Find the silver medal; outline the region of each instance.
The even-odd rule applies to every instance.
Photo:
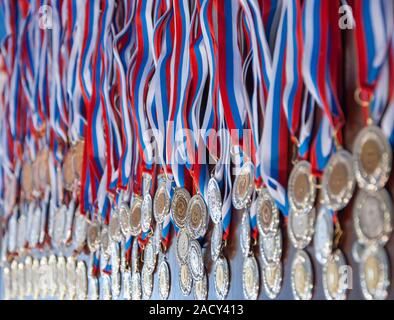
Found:
[[[258,296],[260,279],[259,274],[259,270],[257,262],[254,256],[247,256],[244,260],[242,276],[243,282],[243,289],[244,297],[249,300],[256,300]]]
[[[323,286],[325,295],[328,300],[346,300],[346,291],[347,289],[343,280],[342,282],[342,271],[346,264],[345,258],[342,252],[338,249],[331,255],[330,255],[326,263],[323,267]]]
[[[92,222],[89,226],[88,224],[87,235],[87,244],[90,252],[92,253],[98,250],[100,246],[100,227],[98,223],[96,222]]]
[[[214,270],[214,285],[216,294],[218,299],[224,300],[228,294],[230,281],[230,276],[228,263],[225,257],[221,256],[215,263]]]
[[[161,181],[156,191],[153,203],[153,211],[156,222],[161,223],[163,222],[165,217],[169,214],[170,206],[170,199],[168,194],[166,185],[166,181]]]
[[[251,162],[247,162],[240,168],[238,173],[235,179],[232,191],[232,201],[234,208],[238,210],[245,209],[250,203],[254,188],[254,167]]]
[[[138,236],[141,231],[141,214],[142,201],[140,197],[136,196],[135,195],[132,205],[129,217],[130,233],[134,237]]]
[[[152,273],[144,266],[142,269],[141,275],[142,291],[142,299],[145,300],[149,300],[151,297],[153,290],[153,277]]]
[[[111,276],[111,290],[112,298],[113,300],[117,300],[119,298],[121,289],[121,275],[119,271],[113,272],[115,271],[112,271]]]
[[[206,300],[208,295],[208,279],[206,273],[205,271],[202,279],[194,283],[194,294],[195,300]]]
[[[151,195],[148,193],[144,195],[142,204],[141,209],[141,228],[143,232],[148,232],[151,226],[152,222],[152,199]]]
[[[257,226],[261,235],[266,235],[270,233],[275,234],[278,228],[279,222],[279,212],[277,207],[273,199],[269,193],[267,189],[262,189],[259,193],[259,195],[256,201],[256,206],[255,208],[256,212],[256,216]]]
[[[176,256],[179,263],[180,264],[184,264],[187,262],[187,258],[189,254],[190,246],[190,239],[185,229],[180,229],[176,240]]]
[[[159,267],[158,275],[159,287],[159,294],[161,299],[163,300],[167,300],[169,295],[170,289],[170,282],[171,284],[170,275],[170,271],[168,263],[163,259],[160,264]]]
[[[184,188],[176,188],[172,199],[170,213],[171,211],[172,218],[176,226],[181,229],[185,227],[186,223],[188,205],[191,198],[190,193]]]
[[[64,236],[67,211],[66,205],[65,207],[64,205],[57,209],[55,215],[54,236],[54,240],[57,246],[60,247],[63,245]]]
[[[18,262],[18,296],[21,300],[25,298],[25,272],[24,265],[21,261],[19,264]]]
[[[40,260],[39,272],[40,296],[41,299],[45,299],[48,297],[49,289],[48,269],[48,260],[46,257],[42,257]]]
[[[156,256],[155,251],[152,240],[149,240],[144,249],[144,268],[146,268],[148,272],[153,273],[154,270],[156,265]]]
[[[299,161],[293,168],[291,172],[289,177],[288,188],[288,196],[291,207],[294,211],[302,213],[306,213],[310,211],[314,205],[316,194],[316,178],[312,175],[312,171],[310,163],[306,161]]]
[[[130,213],[130,209],[127,204],[126,202],[122,202],[119,207],[119,218],[121,230],[124,237],[128,237],[129,236],[131,231],[129,222],[130,216],[129,218]]]
[[[131,270],[127,269],[122,273],[123,297],[126,300],[131,300],[132,298],[132,274]]]
[[[109,235],[111,242],[120,242],[122,238],[122,232],[120,224],[119,210],[115,209],[113,209],[108,228]]]
[[[189,268],[187,264],[181,264],[179,272],[179,284],[181,292],[183,296],[187,296],[190,295],[192,287],[193,280],[190,273]]]
[[[215,223],[211,238],[211,257],[213,261],[217,260],[220,254],[222,248],[223,230],[222,223],[220,222],[216,224]]]
[[[109,275],[105,273],[103,274],[102,274],[101,278],[102,296],[103,300],[112,300],[111,285],[111,280]]]
[[[308,255],[305,251],[298,250],[295,255],[292,262],[291,269],[291,284],[293,295],[296,300],[309,300],[312,298],[313,284],[313,275],[312,264]]]
[[[57,273],[57,293],[58,299],[62,300],[65,298],[67,289],[67,274],[66,261],[64,257],[63,256],[59,256],[57,262],[57,270],[56,275]]]
[[[33,212],[32,225],[30,233],[29,243],[30,247],[34,247],[37,246],[39,239],[40,222],[41,216],[41,210],[40,208],[37,204],[36,207]],[[56,234],[56,228],[56,224],[55,227],[54,234]],[[57,219],[55,214],[55,224]],[[55,235],[54,239],[56,243],[56,235]],[[61,225],[57,227],[61,228]],[[58,230],[58,234],[59,232],[61,230]],[[10,237],[11,235],[11,230],[10,232]]]
[[[100,238],[101,253],[106,261],[110,256],[111,254],[111,242],[109,234],[109,228],[107,225],[103,225],[101,229]]]
[[[52,254],[49,258],[48,261],[48,274],[47,276],[49,280],[49,286],[48,290],[49,292],[49,296],[54,297],[55,297],[57,290],[57,277],[58,279],[57,270],[57,260],[56,256]]]
[[[269,299],[275,299],[278,295],[280,292],[282,285],[282,266],[281,262],[279,262],[275,264],[266,265],[263,269],[262,276],[263,280],[263,284],[264,290]]]
[[[314,225],[316,212],[314,208],[307,213],[298,213],[292,210],[289,212],[287,228],[289,237],[293,245],[297,249],[304,249],[310,242],[313,236],[314,230]]]
[[[209,180],[208,184],[207,191],[208,192],[207,201],[208,210],[211,218],[214,223],[216,224],[220,223],[220,222],[222,218],[222,197],[220,188],[218,183],[214,177],[213,177]]]
[[[74,225],[73,244],[75,249],[77,250],[81,250],[85,245],[87,238],[87,234],[88,224],[85,216],[81,214],[80,209],[77,209],[77,210],[74,220],[75,218]]]
[[[69,257],[68,256],[66,265],[67,275],[67,279],[66,283],[67,289],[67,296],[68,300],[72,300],[75,299],[76,295],[76,283],[77,279],[76,272],[76,263],[74,258],[73,257]]]
[[[313,238],[313,243],[316,260],[322,265],[325,264],[332,251],[333,244],[334,228],[332,218],[331,211],[324,206],[323,205],[320,209],[316,220],[314,237]]]
[[[17,227],[17,246],[20,252],[22,252],[24,249],[25,244],[26,226],[26,219],[25,215],[22,214],[19,218],[18,220]]]
[[[88,287],[89,295],[89,300],[99,300],[100,296],[99,291],[99,282],[97,278],[98,277],[90,276],[88,278],[88,283],[89,289]]]
[[[387,243],[392,231],[392,216],[393,208],[389,193],[384,189],[374,192],[370,192],[362,190],[357,195],[353,209],[353,217],[355,230],[358,237],[359,242],[364,245],[376,243],[383,245]]]
[[[138,239],[134,239],[133,242],[132,246],[131,261],[132,273],[137,272],[139,269],[139,250]]]
[[[249,216],[249,212],[247,210],[243,212],[243,213],[241,225],[240,242],[241,250],[244,257],[248,256],[250,251],[251,232]]]
[[[141,282],[141,276],[139,272],[137,271],[133,272],[132,273],[132,300],[141,300],[142,293]]]
[[[282,232],[279,227],[275,235],[271,233],[265,236],[260,236],[259,243],[259,249],[261,258],[264,266],[273,265],[279,263],[282,255]]]
[[[38,259],[34,259],[32,265],[33,284],[33,299],[37,300],[39,298],[40,292],[40,261],[39,263]]]
[[[76,284],[77,288],[76,292],[77,300],[85,300],[87,299],[88,289],[88,284],[87,271],[86,267],[85,262],[81,261],[78,261],[76,271]]]
[[[33,282],[32,259],[30,256],[27,256],[24,263],[25,263],[25,289],[26,297],[32,296]]]
[[[9,268],[8,267],[4,267],[3,270],[3,280],[4,290],[3,292],[4,296],[4,300],[8,300],[12,299],[12,287],[11,272]]]
[[[190,235],[193,239],[197,239],[204,236],[207,230],[208,222],[209,217],[208,216],[207,208],[205,202],[203,198],[200,194],[195,194],[191,199],[188,204],[186,222],[187,229]]]
[[[204,272],[204,266],[201,247],[198,241],[194,240],[192,240],[190,244],[190,249],[188,257],[188,265],[190,272],[191,275],[194,281],[198,281],[202,279]]]

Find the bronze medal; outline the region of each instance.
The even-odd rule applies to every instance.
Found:
[[[178,228],[182,228],[185,227],[186,222],[187,210],[190,199],[190,194],[186,189],[182,188],[177,188],[175,191],[171,205],[171,212],[173,219],[175,223]]]
[[[63,171],[63,180],[65,189],[69,191],[72,191],[74,180],[73,158],[73,151],[72,149],[67,152],[67,153],[64,159],[62,171]]]
[[[323,284],[325,295],[328,300],[344,300],[346,297],[346,292],[345,281],[342,281],[341,267],[342,268],[346,267],[346,264],[344,256],[338,248],[333,254],[328,257],[327,263],[323,267]]]
[[[98,250],[100,242],[100,228],[98,224],[99,223],[94,222],[88,226],[87,237],[87,242],[90,252],[94,252]]]
[[[197,194],[190,200],[188,205],[186,221],[189,234],[195,239],[196,239],[205,235],[207,227],[208,215],[207,208],[205,204],[204,200],[200,194]]]
[[[166,181],[161,181],[155,194],[153,204],[153,211],[156,222],[161,223],[163,222],[165,217],[168,213],[170,208],[170,199],[167,190],[166,185]]]
[[[375,140],[369,139],[362,145],[361,150],[360,158],[361,162],[363,168],[367,174],[373,174],[378,167],[381,160],[381,157],[380,148],[378,144]]]
[[[48,149],[43,149],[38,155],[36,160],[37,164],[37,168],[34,169],[37,170],[38,183],[38,187],[40,190],[44,190],[49,183],[49,176],[50,178],[49,171],[49,153]]]
[[[31,199],[31,197],[33,189],[33,181],[32,164],[29,162],[25,162],[22,169],[22,190],[24,199],[29,200]]]

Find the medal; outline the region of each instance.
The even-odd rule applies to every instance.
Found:
[[[190,242],[190,246],[188,258],[188,265],[190,272],[191,275],[194,281],[198,281],[202,279],[204,272],[204,266],[201,247],[197,240],[193,240]]]
[[[176,188],[172,199],[171,206],[171,212],[173,220],[176,226],[181,229],[185,226],[186,222],[187,210],[189,202],[191,198],[190,194],[186,189],[182,188]]]
[[[76,295],[76,283],[77,279],[76,272],[76,263],[74,258],[73,257],[69,257],[67,258],[66,269],[66,288],[67,296],[68,300],[72,300],[75,299]]]
[[[56,212],[55,215],[54,236],[54,240],[56,244],[59,248],[64,244],[64,239],[65,227],[67,216],[67,210],[66,206],[62,205]]]
[[[171,281],[170,276],[170,270],[167,262],[163,259],[160,264],[159,267],[158,277],[159,285],[159,290],[160,298],[163,300],[167,300],[169,295],[170,289],[170,285]]]
[[[313,282],[313,276],[312,265],[309,257],[305,251],[300,250],[296,252],[296,253],[291,266],[291,284],[293,295],[296,300],[309,300],[312,298]]]
[[[17,225],[17,246],[19,250],[19,252],[23,252],[25,244],[26,226],[26,218],[24,214],[23,214],[19,217]]]
[[[58,279],[57,272],[57,260],[56,256],[52,254],[49,258],[48,261],[48,276],[47,274],[48,279],[48,283],[49,285],[48,290],[49,296],[54,297],[55,297],[57,290],[57,277]]]
[[[40,261],[39,263],[38,259],[34,259],[32,265],[33,284],[33,299],[36,300],[39,298],[40,292]]]
[[[259,242],[259,249],[261,258],[264,266],[274,265],[279,263],[282,255],[282,233],[279,227],[275,235],[271,233],[266,236],[261,236]]]
[[[24,299],[25,295],[25,278],[24,265],[21,261],[18,265],[18,293],[19,299]]]
[[[146,268],[148,272],[153,273],[154,270],[156,265],[156,256],[155,251],[152,240],[149,240],[144,249],[144,268]]]
[[[40,292],[39,296],[43,299],[47,298],[49,290],[48,268],[48,260],[45,256],[40,259],[39,272],[39,281]]]
[[[112,243],[110,239],[109,232],[109,228],[107,225],[103,225],[101,231],[99,241],[101,247],[101,251],[104,259],[108,259],[110,257],[111,253],[111,245]]]
[[[232,199],[233,205],[235,209],[240,210],[245,208],[249,205],[253,191],[254,187],[254,176],[253,178],[254,167],[251,162],[246,162],[239,170],[239,174],[235,177],[234,185],[232,191]]]
[[[85,216],[81,214],[79,206],[76,211],[76,214],[74,218],[75,219],[74,224],[74,229],[73,240],[74,248],[77,250],[81,250],[85,245],[87,238],[87,234],[88,224]]]
[[[170,208],[170,199],[167,190],[166,186],[166,182],[167,181],[163,180],[159,183],[159,185],[155,194],[153,205],[153,211],[155,219],[157,223],[162,223],[164,220],[165,216],[167,216],[169,212]]]
[[[194,287],[194,294],[195,300],[206,300],[208,295],[208,279],[205,271],[203,277],[201,280],[195,282]]]
[[[22,168],[21,179],[22,197],[27,200],[30,200],[33,190],[33,179],[32,164],[29,162],[25,162]]]
[[[161,240],[162,226],[160,223],[156,223],[153,239],[152,240],[153,244],[154,252],[156,256],[159,254],[161,247]]]
[[[361,131],[356,138],[353,151],[354,159],[353,165],[356,179],[360,188],[371,191],[376,191],[383,188],[389,179],[392,163],[392,151],[387,139],[380,128],[374,125],[370,125],[362,130]]]
[[[332,251],[333,243],[334,229],[331,214],[329,210],[326,207],[322,206],[319,211],[316,221],[315,227],[315,231],[313,241],[315,256],[317,260],[321,265],[325,264]]]
[[[120,295],[121,285],[120,280],[121,282],[121,276],[119,271],[112,271],[110,278],[111,282],[111,290],[112,300],[116,300],[118,299]]]
[[[176,256],[179,264],[186,264],[189,253],[190,247],[190,240],[188,235],[185,229],[180,229],[176,240]]]
[[[390,196],[386,190],[384,189],[376,192],[371,192],[360,190],[359,194],[357,195],[353,209],[353,217],[355,230],[360,243],[365,245],[368,244],[378,243],[384,245],[388,240],[392,231],[392,215],[393,209]]]
[[[146,193],[143,198],[141,209],[141,228],[143,232],[148,232],[152,223],[152,198],[150,194]]]
[[[112,209],[112,213],[109,224],[108,229],[109,237],[111,242],[120,242],[122,237],[122,232],[120,223],[119,212],[117,209]]]
[[[103,273],[101,277],[102,294],[103,300],[112,300],[111,285],[111,280],[109,275],[105,273]]]
[[[88,282],[87,271],[85,263],[82,261],[78,261],[76,271],[76,289],[77,300],[85,300],[87,299],[88,289]]]
[[[41,210],[38,204],[36,207],[34,211],[33,210],[32,225],[30,232],[30,236],[29,243],[30,247],[36,247],[38,243],[39,239],[39,235],[41,214]],[[55,224],[56,222],[56,215],[55,217]],[[11,237],[11,232],[10,235]]]
[[[100,298],[99,289],[99,282],[97,278],[98,277],[90,276],[88,278],[88,284],[89,300],[97,300]]]
[[[119,220],[122,233],[124,237],[128,237],[130,234],[131,230],[129,222],[130,220],[130,210],[127,204],[128,203],[122,202],[119,207]]]
[[[64,188],[68,191],[72,191],[73,189],[74,179],[73,158],[73,151],[71,148],[66,154],[64,158],[62,170]]]
[[[138,236],[141,231],[141,213],[142,199],[135,195],[132,205],[131,209],[129,222],[130,228],[130,234],[135,237]]]
[[[222,216],[222,198],[221,191],[219,185],[217,181],[213,176],[209,181],[208,183],[207,192],[208,193],[207,200],[207,204],[209,213],[212,220],[215,224],[219,224],[221,222]]]
[[[138,240],[136,239],[134,239],[132,247],[131,261],[132,271],[134,273],[138,271],[139,269],[139,253]]]
[[[250,251],[250,244],[251,230],[250,226],[249,213],[248,211],[244,211],[243,213],[241,225],[240,244],[243,256],[245,257],[249,255]]]
[[[346,267],[346,262],[343,254],[338,248],[334,253],[329,256],[326,263],[323,267],[323,286],[325,295],[328,300],[346,300],[346,288],[342,279],[341,268]]]
[[[193,239],[197,239],[204,236],[207,230],[208,218],[208,214],[206,205],[204,200],[200,194],[196,194],[196,195],[192,197],[188,204],[187,210],[186,223],[187,229],[189,233]]]
[[[67,287],[67,274],[66,261],[64,257],[63,256],[59,256],[57,262],[57,269],[56,273],[57,277],[57,295],[60,300],[62,300],[65,298]]]
[[[330,209],[334,211],[339,211],[346,207],[350,200],[353,194],[355,186],[355,178],[353,170],[353,159],[351,154],[347,150],[341,149],[332,155],[324,171],[322,181],[322,188],[324,203]]]
[[[11,277],[11,295],[10,293],[11,299],[17,299],[18,291],[18,285],[17,287],[18,279],[18,264],[16,260],[13,260],[11,263],[10,269],[12,270],[10,271]]]
[[[292,210],[297,212],[304,213],[308,213],[312,208],[314,204],[316,195],[316,182],[314,176],[312,175],[312,171],[310,163],[306,161],[299,161],[294,167],[291,172],[289,179],[288,185],[288,196]]]
[[[187,264],[182,264],[180,265],[179,278],[179,284],[181,292],[184,296],[186,296],[190,295],[192,287],[192,284],[193,280],[190,273],[189,268]]]
[[[243,289],[244,297],[249,300],[256,300],[258,296],[260,279],[259,275],[259,271],[256,259],[252,256],[248,256],[248,257],[244,259],[242,278],[243,280]]]
[[[307,213],[298,213],[292,210],[290,210],[288,218],[288,222],[287,226],[289,237],[293,245],[297,249],[304,249],[310,242],[313,236],[314,231],[315,213],[315,209],[313,209]]]
[[[132,275],[131,270],[127,269],[122,272],[122,276],[123,294],[123,298],[126,300],[131,300],[132,298]]]
[[[263,281],[264,290],[267,295],[270,299],[275,299],[278,295],[281,289],[282,281],[282,264],[279,262],[275,264],[266,265],[263,269],[262,275]]]
[[[132,300],[141,300],[142,291],[141,284],[141,277],[139,272],[136,271],[132,273]]]
[[[270,195],[267,189],[262,189],[259,193],[257,200],[256,207],[257,217],[257,224],[259,231],[260,235],[266,235],[269,233],[273,233],[275,234],[278,228],[279,222],[279,212],[276,205],[274,201]]]
[[[223,229],[222,225],[220,222],[216,224],[215,223],[211,238],[211,257],[213,261],[217,260],[221,252],[222,247]]]
[[[229,269],[228,263],[225,257],[221,256],[222,257],[219,257],[215,263],[214,270],[214,285],[216,294],[218,298],[218,299],[223,300],[225,299],[228,293],[229,289],[230,278]]]
[[[17,238],[17,213],[15,209],[12,215],[9,220],[8,225],[8,247],[8,251],[12,253],[16,251],[17,241],[16,236]]]
[[[142,299],[145,300],[149,300],[151,297],[153,289],[153,278],[152,273],[144,266],[142,269],[141,275],[142,289]]]
[[[72,166],[74,171],[74,178],[76,181],[80,181],[82,173],[83,157],[85,145],[85,143],[83,140],[79,140],[73,148]]]
[[[98,250],[100,245],[100,227],[98,223],[96,222],[92,222],[89,226],[88,224],[87,237],[87,242],[89,250],[92,253]]]
[[[389,270],[389,261],[386,253],[383,247],[379,246],[372,245],[367,247],[363,254],[361,258],[360,267],[360,280],[362,292],[365,298],[369,300],[383,300],[387,298],[389,285],[390,285]]]
[[[11,273],[9,268],[8,267],[4,267],[3,270],[4,292],[4,300],[10,300],[12,297],[12,286]]]
[[[32,262],[32,258],[29,256],[27,256],[24,263],[25,265],[25,297],[28,297],[32,295],[33,287],[33,279]]]
[[[110,260],[112,273],[118,273],[120,269],[120,252],[119,247],[117,243],[111,243],[110,246]]]

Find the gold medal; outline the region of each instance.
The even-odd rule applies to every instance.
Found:
[[[280,261],[277,263],[264,266],[262,274],[264,290],[267,295],[270,299],[275,299],[278,295],[281,289],[282,283],[282,265]]]
[[[325,295],[328,300],[346,300],[346,291],[345,282],[343,281],[341,272],[342,268],[346,267],[346,262],[344,257],[341,251],[338,249],[331,255],[330,255],[326,263],[323,268],[323,284]]]
[[[258,296],[260,279],[259,276],[259,271],[256,259],[252,256],[248,256],[250,257],[245,258],[243,266],[243,289],[244,297],[249,300],[256,300]]]
[[[215,290],[216,294],[219,299],[224,300],[226,297],[228,293],[229,289],[230,279],[229,268],[228,263],[225,257],[221,256],[215,263],[214,272],[214,282]]]
[[[68,256],[66,265],[67,277],[66,285],[67,299],[70,300],[74,300],[76,297],[76,283],[77,279],[76,272],[76,262],[74,258],[73,257],[69,257]]]
[[[167,216],[169,212],[170,208],[170,199],[167,191],[166,182],[167,181],[163,180],[159,183],[159,185],[155,194],[154,200],[153,203],[153,211],[155,219],[157,223],[162,223],[164,220],[165,216]]]
[[[187,214],[187,210],[189,202],[191,198],[190,194],[186,189],[182,188],[176,188],[173,197],[171,205],[171,212],[173,220],[177,227],[181,229],[185,227]]]
[[[141,212],[142,202],[141,198],[140,198],[136,196],[134,199],[131,209],[130,218],[129,220],[130,230],[131,235],[135,237],[138,236],[141,231]]]
[[[309,257],[305,251],[297,251],[291,266],[291,283],[293,294],[296,300],[309,300],[312,298],[313,282],[313,278],[312,265]]]
[[[239,210],[246,208],[250,203],[251,197],[253,192],[254,184],[254,180],[253,175],[254,167],[251,162],[247,162],[240,168],[239,173],[236,177],[234,183],[232,194],[232,201],[235,208]]]
[[[208,220],[208,214],[206,205],[204,200],[200,194],[196,194],[196,195],[192,197],[188,204],[186,222],[187,230],[194,240],[204,236],[207,230]]]
[[[190,274],[188,265],[187,264],[183,264],[180,266],[179,277],[179,282],[181,293],[185,296],[186,296],[190,295],[192,287],[192,284],[193,280]]]

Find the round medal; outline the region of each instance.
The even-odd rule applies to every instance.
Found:
[[[28,297],[32,295],[33,283],[32,261],[32,258],[29,256],[27,256],[24,263],[25,265],[25,289],[26,297]]]
[[[65,227],[67,216],[67,209],[64,205],[59,208],[58,209],[55,214],[54,238],[55,242],[59,247],[63,245],[64,235],[65,231]]]
[[[289,237],[293,245],[297,249],[302,249],[306,247],[310,242],[313,236],[314,230],[315,215],[315,210],[314,208],[307,213],[298,213],[294,211],[290,210],[288,218],[288,222],[287,226]]]
[[[328,300],[346,300],[346,289],[345,284],[342,280],[341,270],[346,266],[346,262],[343,254],[338,248],[333,254],[328,257],[327,263],[323,267],[323,286],[325,295]]]
[[[144,249],[144,268],[146,268],[148,272],[153,273],[156,263],[156,256],[152,240],[149,240]]]
[[[73,218],[75,219],[74,223],[74,227],[73,232],[74,230],[73,238],[74,248],[77,250],[81,250],[85,245],[87,237],[87,234],[88,224],[85,216],[81,214],[80,208],[77,208],[75,217]]]
[[[220,188],[218,183],[215,178],[212,177],[209,181],[208,184],[207,191],[208,195],[207,198],[207,202],[208,210],[212,220],[215,224],[217,224],[221,221],[222,217],[222,197]]]
[[[105,273],[103,273],[101,277],[102,294],[103,300],[112,300],[111,285],[111,280],[109,275]]]
[[[244,297],[249,300],[256,300],[258,296],[260,279],[259,276],[259,271],[256,259],[252,256],[248,256],[250,257],[245,258],[243,266],[243,289]]]
[[[325,264],[332,251],[334,231],[333,223],[331,213],[332,212],[325,207],[326,206],[322,206],[319,211],[316,221],[315,227],[315,231],[313,241],[315,256],[318,262],[323,265]]]
[[[216,294],[219,299],[224,300],[226,297],[228,293],[229,289],[230,278],[229,269],[228,263],[225,257],[221,256],[215,263],[214,270],[214,282],[215,290]]]
[[[264,290],[267,295],[269,299],[275,299],[278,295],[281,289],[282,283],[282,264],[279,262],[275,264],[266,265],[263,269],[262,275],[263,281]]]
[[[291,268],[291,285],[293,294],[296,300],[309,300],[312,298],[313,282],[313,276],[312,265],[309,257],[305,251],[299,250],[295,255]]]
[[[176,188],[173,197],[171,204],[171,212],[173,220],[177,227],[181,229],[185,227],[187,214],[188,205],[190,200],[191,199],[190,194],[186,189],[182,188]]]
[[[372,244],[377,242],[383,245],[388,241],[392,231],[392,215],[393,209],[389,193],[384,189],[374,192],[372,192],[361,190],[357,196],[355,202],[353,209],[354,224],[356,233],[361,244]]]
[[[162,260],[159,267],[159,272],[158,276],[159,280],[159,290],[160,298],[163,300],[167,300],[169,295],[170,289],[170,272],[168,264],[165,260]]]
[[[181,264],[179,274],[179,282],[181,293],[185,296],[186,296],[190,295],[192,287],[192,284],[193,280],[190,274],[188,265],[186,264]]]
[[[211,257],[213,261],[217,260],[220,254],[222,247],[223,232],[222,223],[220,222],[216,224],[215,223],[211,238]]]
[[[142,287],[142,299],[145,300],[149,300],[151,297],[153,289],[153,277],[151,272],[147,269],[145,265],[144,266],[142,269],[141,275]]]
[[[89,290],[88,288],[89,294],[89,300],[97,300],[100,298],[99,289],[99,282],[97,278],[92,276],[89,276],[88,278],[88,282]]]
[[[282,232],[279,227],[275,235],[271,233],[265,236],[260,237],[259,242],[259,249],[261,258],[264,265],[265,266],[277,264],[279,263],[282,255]]]
[[[244,257],[248,256],[250,252],[250,241],[251,233],[249,217],[249,213],[248,211],[244,211],[243,213],[241,225],[240,242],[241,250]]]
[[[132,298],[132,275],[131,270],[127,269],[122,273],[123,297],[126,300],[131,300]]]
[[[48,292],[50,297],[55,297],[57,290],[57,277],[58,279],[57,272],[57,260],[55,255],[51,255],[48,260],[48,275],[47,275],[49,282],[48,280],[49,285]]]
[[[381,129],[376,126],[368,126],[359,133],[354,143],[353,156],[354,154],[354,170],[357,181],[360,188],[372,191],[376,191],[384,187],[389,178],[392,164],[392,151],[387,139]]]
[[[194,294],[195,300],[205,300],[207,299],[208,291],[208,279],[205,271],[203,277],[200,281],[196,281],[194,285]]]
[[[134,273],[138,271],[139,269],[139,250],[138,239],[134,239],[132,247],[132,253],[131,260],[132,272]]]
[[[144,196],[141,208],[141,228],[143,232],[148,232],[151,226],[152,220],[152,200],[151,195],[148,193],[144,195]]]
[[[179,264],[186,264],[189,253],[190,247],[190,239],[185,229],[180,229],[176,240],[176,256],[178,260]]]
[[[17,246],[20,252],[21,252],[24,250],[26,239],[26,223],[27,223],[25,215],[22,214],[19,218],[18,220],[17,227]]]
[[[69,300],[71,300],[75,299],[76,295],[76,283],[77,279],[76,272],[76,263],[74,258],[73,257],[69,257],[68,256],[66,265],[67,275],[67,279],[66,283],[67,287],[67,296]]]
[[[64,257],[63,256],[59,256],[57,262],[57,273],[56,271],[57,277],[57,285],[58,283],[57,290],[57,294],[59,299],[61,300],[65,298],[67,287],[67,274],[66,261]]]
[[[201,247],[198,241],[194,240],[193,239],[190,243],[190,249],[188,257],[188,266],[192,277],[194,281],[198,281],[202,279],[204,271],[204,266]]]
[[[353,160],[352,156],[348,151],[341,149],[332,156],[331,157],[324,171],[322,181],[322,189],[324,202],[327,207],[332,210],[337,211],[341,210],[347,206],[353,194],[355,186],[355,178],[353,170]]]
[[[288,195],[289,201],[291,206],[294,211],[302,213],[306,213],[310,211],[314,205],[316,194],[316,182],[314,176],[312,175],[312,171],[310,163],[306,161],[301,161],[296,164],[292,170],[289,178],[288,187]]]
[[[256,201],[257,226],[261,235],[266,235],[269,233],[275,234],[278,228],[279,222],[279,212],[275,203],[267,189],[264,189],[259,192],[259,195]]]
[[[115,210],[112,210],[112,214],[110,219],[108,233],[109,231],[109,235],[111,242],[120,242],[122,238],[122,232],[120,224],[119,212],[116,208]]]
[[[39,273],[39,280],[40,294],[40,298],[42,299],[46,299],[48,295],[49,288],[48,269],[48,260],[46,257],[42,257],[40,260]]]
[[[99,241],[101,248],[101,250],[103,257],[105,260],[109,258],[111,254],[111,244],[108,227],[107,225],[103,225],[101,230],[100,237],[100,241]]]
[[[62,170],[63,176],[63,183],[66,190],[71,191],[72,191],[74,182],[74,178],[73,157],[73,151],[71,148],[66,154],[64,158]]]
[[[254,175],[253,177],[254,167],[251,162],[247,162],[240,168],[239,173],[235,178],[234,185],[232,191],[232,199],[233,205],[235,209],[240,210],[246,208],[250,203],[250,202],[254,187]]]
[[[142,202],[141,198],[137,197],[135,197],[131,208],[130,216],[129,220],[130,230],[131,235],[135,237],[138,236],[141,231],[141,210]]]
[[[118,299],[120,295],[121,285],[121,276],[119,271],[113,272],[115,271],[112,271],[111,278],[111,288],[112,300],[116,300]]]
[[[383,247],[372,245],[367,247],[361,259],[360,266],[360,280],[361,284],[362,292],[365,298],[369,300],[383,300],[387,298],[388,292],[388,288],[390,284],[389,267],[389,261],[386,253]]]
[[[135,272],[132,273],[132,300],[141,300],[142,291],[141,284],[141,277],[140,273],[135,271]]]
[[[88,227],[88,229],[87,239],[89,250],[90,252],[94,252],[98,250],[100,245],[100,227],[98,223],[96,222],[92,222]]]
[[[122,233],[124,237],[128,237],[129,236],[131,231],[129,222],[130,216],[130,210],[127,204],[128,203],[122,202],[120,206],[119,207],[119,220]]]
[[[39,298],[40,292],[40,261],[39,263],[38,259],[34,259],[32,265],[33,284],[33,299],[36,300]]]
[[[85,300],[87,299],[88,289],[88,284],[87,271],[85,263],[82,261],[78,261],[76,271],[76,282],[77,290],[76,292],[78,301],[79,300]]]
[[[80,180],[82,175],[82,173],[83,157],[85,144],[84,141],[79,141],[75,146],[73,149],[72,165],[74,172],[74,176],[76,180]]]
[[[207,208],[205,204],[204,200],[200,194],[196,194],[196,195],[192,197],[188,204],[186,222],[187,229],[189,233],[193,239],[197,239],[204,236],[207,230],[208,220],[208,215]]]
[[[156,222],[161,223],[164,221],[164,217],[168,215],[170,207],[170,199],[167,190],[165,181],[161,181],[155,194],[154,200],[153,203],[153,211]]]

